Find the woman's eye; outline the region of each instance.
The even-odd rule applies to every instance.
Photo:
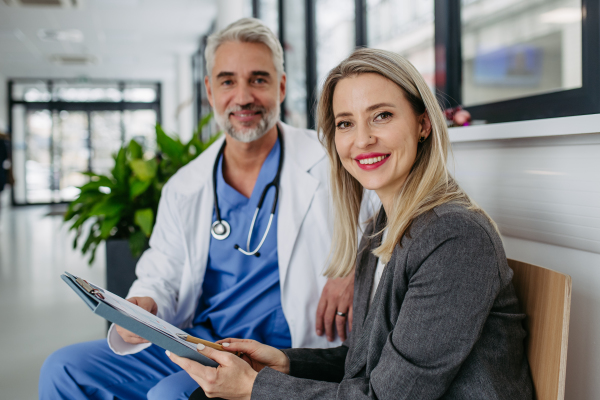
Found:
[[[344,129],[350,126],[350,123],[346,121],[341,121],[335,126],[339,129]]]
[[[375,120],[385,120],[391,117],[393,115],[389,112],[382,112],[376,116]]]

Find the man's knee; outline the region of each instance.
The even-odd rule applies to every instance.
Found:
[[[63,385],[67,382],[74,382],[77,378],[75,377],[84,375],[92,369],[97,368],[90,360],[107,352],[107,347],[106,340],[99,340],[97,341],[87,342],[70,345],[62,348],[51,354],[45,361],[40,371],[40,377],[39,384],[41,389],[58,385]]]
[[[147,394],[147,400],[187,400],[193,391],[198,388],[198,384],[184,371],[180,371],[169,376],[163,379],[151,389]]]
[[[67,374],[66,370],[68,366],[72,366],[77,367],[83,360],[84,356],[72,345],[60,349],[51,354],[44,362],[40,371],[40,384],[47,382],[53,382]]]

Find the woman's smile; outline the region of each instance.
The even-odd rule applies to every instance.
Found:
[[[360,169],[366,170],[373,170],[378,168],[384,164],[389,158],[391,154],[375,153],[363,153],[354,158]]]

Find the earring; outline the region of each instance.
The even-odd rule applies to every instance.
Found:
[[[423,143],[426,139],[426,138],[425,136],[421,136],[418,141],[419,143]]]

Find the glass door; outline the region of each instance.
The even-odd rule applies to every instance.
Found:
[[[24,184],[27,203],[54,203],[74,200],[78,193],[76,187],[85,183],[86,178],[81,172],[86,171],[89,165],[88,116],[86,112],[80,111],[70,111],[30,110],[26,114],[26,125],[25,140],[26,144]]]
[[[123,142],[123,131],[121,113],[120,111],[90,111],[91,125],[91,146],[92,150],[91,159],[91,171],[95,173],[104,175],[109,174],[114,165],[113,154],[118,152]]]

